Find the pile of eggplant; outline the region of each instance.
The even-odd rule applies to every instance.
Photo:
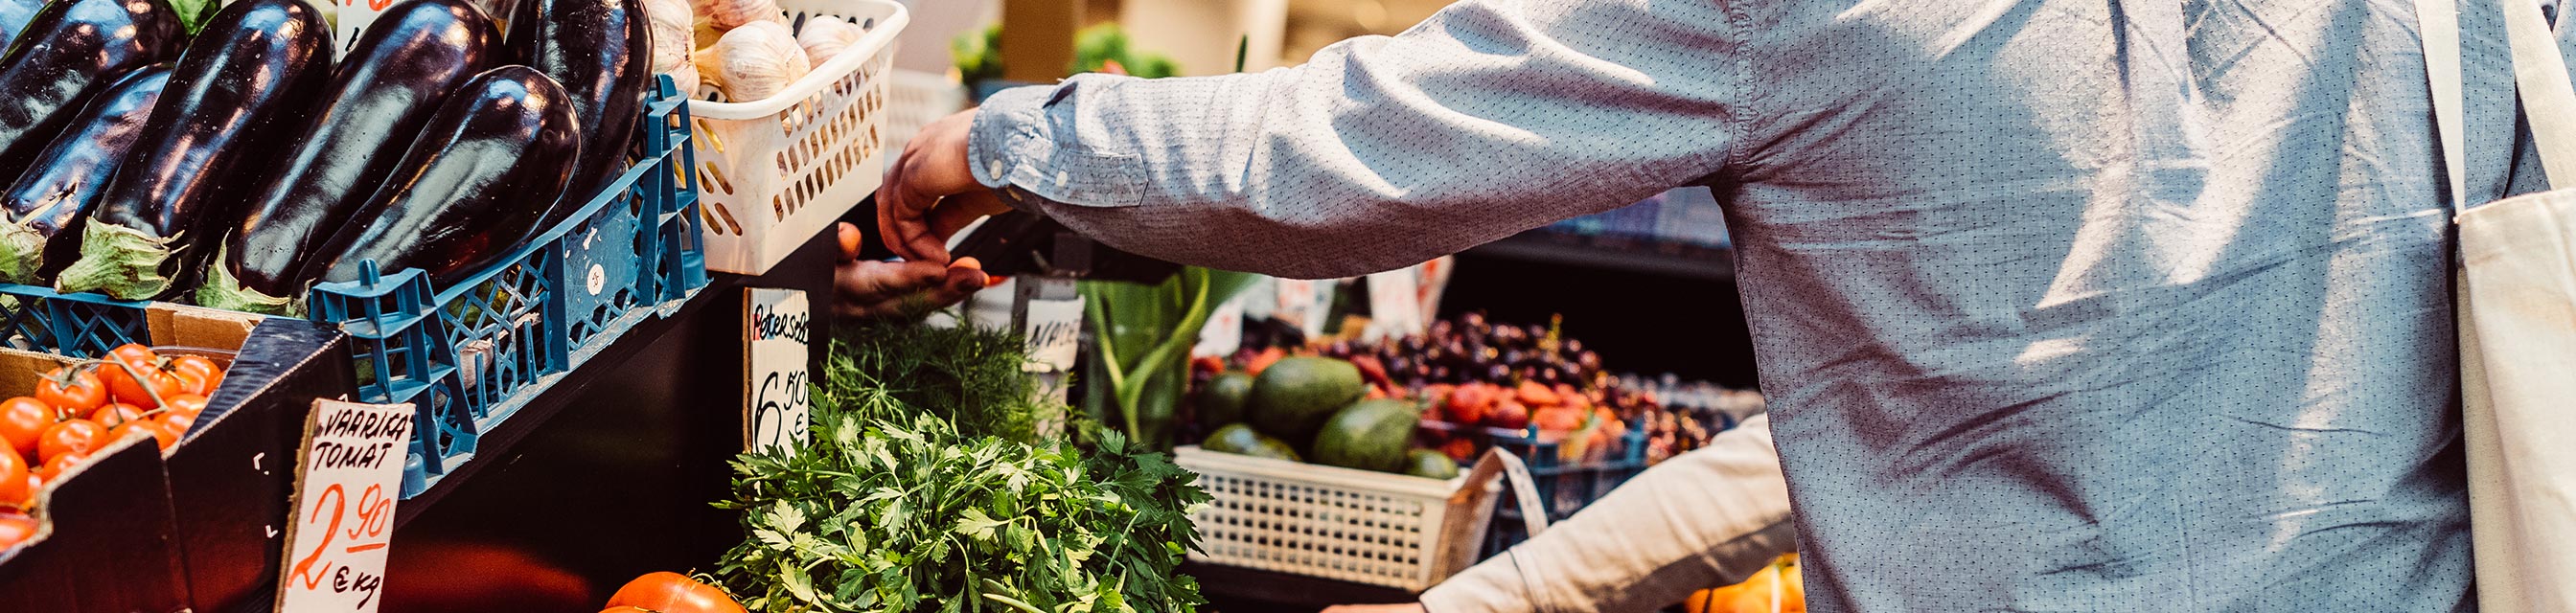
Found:
[[[366,261],[385,271],[420,268],[442,288],[496,263],[548,225],[567,217],[627,168],[640,109],[651,81],[649,21],[635,0],[404,0],[388,7],[345,49],[335,47],[329,13],[309,0],[235,0],[214,11],[194,33],[168,0],[0,0],[0,187],[0,280],[128,299],[180,300],[217,308],[295,316],[313,284],[357,280]],[[510,13],[507,34],[489,11]]]

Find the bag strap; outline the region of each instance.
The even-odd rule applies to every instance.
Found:
[[[2416,0],[2416,9],[2436,123],[2436,133],[2448,179],[2446,187],[2456,215],[2465,211],[2464,135],[2462,130],[2464,97],[2461,61],[2461,49],[2456,0]],[[2521,0],[2505,0],[2508,4]]]
[[[2572,84],[2565,62],[2536,0],[2502,0],[2507,33],[2514,57],[2514,70],[2525,117],[2533,133],[2545,174],[2552,187],[2576,187],[2576,84]],[[2568,7],[2561,4],[2562,16]]]

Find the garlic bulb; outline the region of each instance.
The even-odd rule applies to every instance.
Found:
[[[648,31],[651,37],[652,56],[650,60],[650,70],[657,73],[667,73],[689,63],[691,51],[695,48],[693,41],[693,10],[688,0],[643,0],[642,5],[648,19]]]
[[[865,34],[866,30],[839,17],[818,15],[808,20],[801,31],[797,33],[797,41],[806,52],[812,66],[819,67],[829,61],[849,46],[855,43]]]
[[[783,26],[789,23],[783,11],[773,0],[692,0],[695,12],[706,17],[716,30],[730,30],[756,21],[768,21],[777,23]]]
[[[696,56],[701,77],[709,80],[732,101],[749,101],[765,99],[778,93],[811,70],[806,55],[786,26],[774,22],[756,21],[728,31],[714,46]]]

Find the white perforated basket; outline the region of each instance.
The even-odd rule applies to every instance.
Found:
[[[1202,562],[1398,588],[1418,592],[1474,563],[1493,512],[1496,487],[1490,471],[1442,480],[1208,451],[1190,445],[1176,450],[1176,464],[1199,474],[1197,484],[1214,499],[1192,517],[1202,540],[1190,559]]]
[[[777,95],[762,100],[733,102],[692,100],[693,138],[705,225],[707,269],[740,274],[760,274],[817,234],[876,188],[882,180],[884,125],[895,36],[909,21],[904,7],[890,0],[778,0],[794,24],[820,14],[841,17],[868,29],[860,40]]]
[[[928,123],[965,109],[967,94],[965,87],[943,74],[898,69],[891,72],[891,86],[886,108],[885,151],[899,153],[907,142]]]

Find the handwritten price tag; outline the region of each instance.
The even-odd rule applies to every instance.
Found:
[[[749,288],[746,301],[746,386],[746,450],[775,446],[791,452],[809,440],[811,412],[807,371],[810,322],[809,302],[803,291],[781,289]]]
[[[378,609],[399,482],[414,424],[414,405],[375,405],[316,399],[307,420],[297,466],[296,515],[288,526],[286,555],[275,610],[281,613],[370,612]]]
[[[1023,369],[1034,372],[1062,372],[1070,370],[1077,356],[1080,331],[1084,314],[1084,302],[1081,297],[1068,299],[1033,299],[1028,302],[1025,331],[1029,362]]]
[[[393,4],[393,0],[337,0],[333,18],[334,24],[332,40],[336,42],[335,59],[343,58],[353,48],[366,27],[372,24],[376,17]]]

